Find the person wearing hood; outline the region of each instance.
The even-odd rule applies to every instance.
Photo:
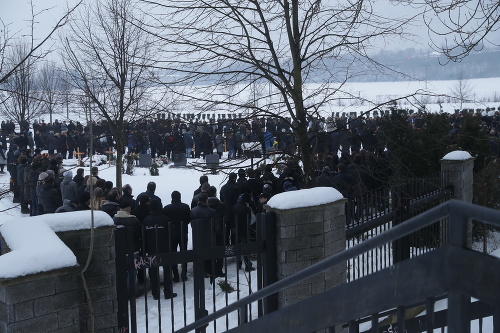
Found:
[[[146,255],[156,255],[169,252],[169,225],[168,218],[164,213],[160,202],[156,199],[152,199],[149,204],[150,211],[148,216],[145,217],[142,223],[145,231],[145,249]],[[172,291],[172,278],[171,267],[166,266],[162,266],[164,278],[163,287],[164,298],[169,299],[177,296],[177,294]],[[159,267],[153,267],[148,269],[149,275],[151,282],[151,289],[154,300],[158,300],[160,296],[160,288]]]
[[[73,212],[78,203],[70,200],[69,199],[65,199],[64,201],[63,199],[63,205],[56,209],[55,213]]]
[[[78,202],[78,187],[77,183],[73,180],[73,174],[71,170],[64,172],[64,177],[60,185],[60,187],[63,203],[65,200],[69,200],[74,202]]]
[[[190,207],[188,204],[181,202],[181,193],[177,191],[173,191],[171,194],[171,204],[165,206],[163,209],[164,214],[168,217],[173,226],[171,236],[171,251],[176,252],[178,248],[181,251],[186,251],[188,242],[188,225],[191,221],[190,214]],[[172,268],[174,282],[179,282],[179,274],[177,265],[173,265]],[[187,263],[182,263],[182,273],[181,277],[183,281],[187,281]]]
[[[59,189],[55,187],[54,180],[53,176],[50,175],[45,178],[41,193],[41,201],[43,206],[43,210],[44,214],[53,213],[63,204],[61,196]]]

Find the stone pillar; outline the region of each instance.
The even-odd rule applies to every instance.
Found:
[[[345,227],[346,223],[345,208],[345,198],[334,202],[310,207],[286,209],[287,210],[266,207],[266,211],[276,212],[278,264],[278,279],[282,279],[308,267],[338,252],[345,250],[346,244]],[[346,264],[335,267],[302,282],[293,287],[285,289],[279,293],[279,308],[283,307],[297,302],[346,282]]]
[[[469,153],[461,151],[455,151],[444,156],[441,160],[441,171],[448,171],[449,175],[449,185],[453,185],[454,191],[452,198],[470,203],[472,203],[473,193],[473,170],[475,157],[474,159]]]
[[[473,175],[474,159],[468,152],[460,151],[456,151],[446,154],[441,161],[441,171],[448,171],[448,185],[453,185],[453,192],[451,198],[471,203],[473,198]],[[468,247],[472,247],[472,223],[468,223],[467,240]]]
[[[115,253],[114,240],[113,233],[114,227],[102,227],[95,229],[94,236],[94,247],[91,262],[85,274],[86,281],[92,302],[95,332],[117,332],[117,307],[116,284]],[[82,230],[62,232],[57,233],[61,240],[72,250],[76,257],[81,270],[86,263],[90,248],[91,241],[90,230]],[[79,314],[80,332],[90,332],[90,313],[85,294],[82,281],[80,274],[77,275],[79,291]]]

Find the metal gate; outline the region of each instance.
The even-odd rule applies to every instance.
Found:
[[[137,316],[138,302],[145,307],[146,322],[139,327],[145,326],[145,332],[149,332],[153,320],[161,333],[163,325],[168,327],[165,331],[175,331],[219,309],[215,305],[220,302],[220,297],[225,298],[225,306],[229,305],[228,292],[216,294],[215,288],[224,286],[235,289],[237,300],[256,291],[252,289],[252,281],[256,280],[257,289],[261,289],[277,281],[275,213],[257,214],[256,222],[247,221],[246,239],[237,244],[229,241],[230,236],[226,230],[222,243],[217,242],[214,234],[207,234],[204,223],[214,223],[201,220],[191,221],[192,247],[184,251],[148,254],[133,252],[133,229],[119,226],[115,231],[116,265],[116,279],[118,310],[118,322],[119,332],[138,332]],[[163,275],[170,274],[171,265],[187,265],[191,274],[187,280],[181,279],[182,287],[176,286],[181,291],[177,298],[171,298],[167,304],[160,300],[148,301],[149,283],[145,272],[150,269],[163,268]],[[277,295],[273,295],[260,301],[256,309],[249,308],[248,313],[238,313],[238,324],[246,322],[250,318],[260,317],[277,309]],[[223,260],[226,277],[206,276],[205,269],[207,262],[214,267],[216,260]],[[239,269],[238,260],[241,256],[248,256],[255,264],[256,271],[245,272],[244,265]],[[238,271],[236,275],[235,288],[228,280],[228,270],[235,266]],[[150,318],[148,307],[158,307],[158,318]],[[138,275],[142,275],[145,282],[142,286],[136,281]],[[162,314],[161,305],[170,308],[170,313]],[[229,321],[227,317],[222,325],[229,329]],[[208,329],[205,327],[196,329],[196,332],[204,332]],[[240,273],[244,271],[245,281],[240,281]],[[206,299],[206,292],[212,290],[210,299]],[[172,283],[169,278],[165,278],[163,283]],[[194,308],[194,318],[189,316]],[[217,328],[215,322],[213,328],[214,333]],[[142,250],[146,246],[142,241]],[[180,311],[182,318],[177,318]],[[236,238],[240,231],[236,230]],[[169,230],[173,226],[169,223]],[[192,291],[193,295],[188,294]]]

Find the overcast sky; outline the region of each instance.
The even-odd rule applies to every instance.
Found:
[[[34,34],[37,41],[42,40],[52,29],[68,7],[77,3],[77,0],[32,0],[35,14],[37,14]],[[30,33],[31,9],[30,0],[0,0],[0,18],[4,24],[8,24],[10,35],[25,35]],[[426,28],[423,24],[416,24],[411,31],[421,36],[413,41],[404,43],[397,39],[387,41],[383,47],[386,49],[403,49],[413,47],[421,49],[428,49],[429,43]],[[382,13],[392,16],[409,15],[411,8],[402,6],[394,7],[384,0],[376,0],[376,5],[383,9]],[[500,41],[500,32],[491,32],[489,37],[493,40]],[[84,0],[86,2],[95,0]]]

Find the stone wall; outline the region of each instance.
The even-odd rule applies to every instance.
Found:
[[[51,332],[80,332],[79,321],[79,307],[78,303],[79,283],[77,275],[80,268],[76,267],[44,273],[36,274],[24,277],[0,280],[0,333]]]
[[[90,248],[91,240],[90,229],[57,233],[59,237],[74,253],[80,267],[75,267],[10,279],[0,279],[0,333],[51,332],[80,333],[91,332],[91,325],[90,312],[81,276],[81,272],[86,263]],[[90,294],[94,318],[94,332],[105,333],[117,332],[117,316],[115,255],[113,232],[114,227],[103,227],[95,230],[93,255],[85,275],[87,287]],[[3,240],[2,249],[4,253],[8,251]]]
[[[282,279],[308,267],[338,252],[345,250],[346,243],[345,238],[345,200],[343,199],[332,203],[310,207],[281,210],[267,207],[266,211],[276,212],[278,263],[278,279]],[[339,285],[346,282],[346,265],[339,265],[300,283],[279,293],[279,308],[289,305]]]
[[[94,242],[94,248],[90,264],[85,274],[87,286],[90,293],[94,317],[94,326],[95,332],[104,333],[117,331],[117,315],[115,253],[113,232],[114,227],[103,228],[95,229]],[[74,231],[58,233],[60,238],[74,253],[81,268],[86,264],[91,242],[90,230],[82,230],[80,231]],[[78,275],[79,294],[78,295],[80,332],[89,332],[91,328],[90,315],[89,309],[85,294],[81,277]]]

